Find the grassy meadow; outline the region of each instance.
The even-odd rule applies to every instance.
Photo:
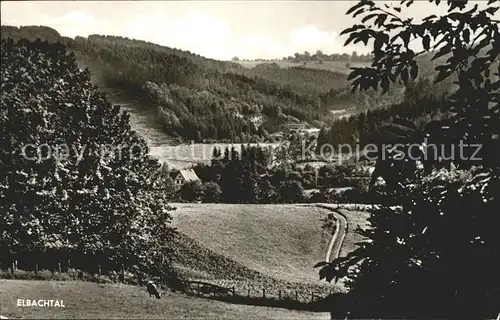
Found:
[[[38,281],[0,280],[0,315],[10,318],[17,318],[28,319],[32,318],[45,319],[201,319],[239,319],[243,318],[256,319],[329,319],[329,313],[317,313],[248,305],[240,305],[189,296],[168,291],[163,293],[163,297],[159,300],[150,298],[145,289],[137,286],[114,284],[101,284],[78,281]],[[59,308],[17,307],[17,299],[52,299],[63,300],[65,308]]]
[[[174,212],[174,226],[180,231],[210,249],[250,268],[273,277],[289,281],[298,281],[312,283],[318,283],[318,272],[312,267],[318,262],[324,260],[325,256],[332,234],[321,228],[325,217],[329,211],[315,207],[300,205],[243,205],[221,204],[179,204]]]
[[[301,301],[309,299],[312,292],[322,296],[334,292],[345,291],[342,282],[334,284],[319,280],[318,269],[313,268],[318,261],[324,261],[333,231],[322,228],[325,217],[332,211],[309,204],[264,205],[250,204],[187,204],[172,204],[178,209],[172,212],[173,224],[179,232],[175,246],[177,251],[174,255],[175,264],[182,274],[193,280],[205,280],[227,287],[235,286],[237,293],[246,295],[249,289],[251,295],[262,295],[263,287],[269,296],[277,296],[279,290],[292,297],[297,290]],[[341,252],[344,255],[355,249],[355,243],[362,239],[355,226],[364,226],[368,213],[350,210],[345,212],[349,227]]]
[[[358,228],[365,229],[369,226],[368,221],[369,213],[365,211],[340,209],[339,212],[345,216],[347,220],[349,226],[349,230],[344,240],[340,253],[341,256],[345,256],[349,253],[353,251],[358,247],[357,243],[366,239],[357,231]]]

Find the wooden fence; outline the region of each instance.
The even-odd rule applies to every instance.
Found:
[[[237,290],[235,286],[229,287],[220,286],[212,283],[201,281],[187,281],[188,287],[200,295],[212,295],[225,296],[229,295],[250,298],[275,299],[273,300],[283,301],[285,300],[305,303],[310,302],[314,302],[325,298],[329,296],[328,294],[313,292],[299,295],[299,290],[286,290],[278,289],[277,293],[270,294],[270,290],[266,290],[266,288],[262,288],[258,290],[251,290],[249,285],[245,290]],[[304,299],[300,299],[305,296],[308,296]],[[331,295],[334,292],[330,292]]]
[[[103,272],[101,265],[97,265],[95,272],[79,269],[77,266],[73,269],[70,263],[64,264],[57,262],[54,268],[50,268],[50,270],[42,269],[49,272],[53,275],[52,276],[56,275],[69,274],[71,270],[74,271],[75,277],[77,279],[83,279],[85,274],[100,277],[104,275],[108,276],[112,280],[124,282],[126,274],[129,273],[124,267],[123,264],[120,270],[107,270],[107,272]],[[18,262],[17,260],[11,263],[9,270],[10,274],[14,277],[20,271],[29,272],[33,272],[36,278],[42,270],[37,262],[34,266],[18,268]],[[141,280],[141,274],[135,275],[140,283]]]
[[[207,296],[228,297],[228,296],[253,299],[269,299],[281,301],[292,301],[305,303],[317,301],[327,297],[326,293],[310,292],[304,293],[297,290],[266,290],[266,288],[252,289],[249,285],[244,289],[238,290],[235,286],[227,287],[204,281],[195,281],[189,280],[184,282],[185,288],[189,291],[201,296]],[[74,275],[76,280],[83,280],[85,274],[98,276],[100,277],[104,275],[109,277],[109,280],[124,283],[127,271],[122,267],[118,272],[114,271],[103,273],[100,264],[96,268],[98,272],[94,274],[74,269]],[[57,268],[52,270],[45,270],[52,274],[52,276],[65,274],[69,274],[69,269],[61,267],[61,263],[57,263]],[[9,271],[14,278],[21,270],[17,268],[17,261],[14,261]],[[142,277],[138,274],[134,282],[140,285],[144,284]],[[36,263],[34,270],[30,270],[37,277],[41,271]]]

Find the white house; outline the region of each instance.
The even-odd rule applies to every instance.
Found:
[[[193,169],[182,169],[180,170],[172,170],[170,173],[170,177],[173,179],[175,186],[179,187],[183,185],[185,183],[191,181],[198,181],[200,180],[196,173],[195,173]]]

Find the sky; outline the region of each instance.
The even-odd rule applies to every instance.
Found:
[[[325,53],[367,53],[372,49],[361,45],[344,47],[345,37],[338,35],[342,30],[358,22],[344,13],[357,1],[264,1],[251,1],[1,1],[1,24],[17,26],[28,25],[43,25],[52,27],[64,36],[73,37],[94,34],[113,35],[148,41],[163,45],[193,52],[209,58],[228,60],[237,55],[240,59],[277,58],[292,55],[296,52],[308,51],[312,53],[321,50]],[[446,12],[445,5],[436,6],[425,1],[419,1],[405,14],[418,18]]]

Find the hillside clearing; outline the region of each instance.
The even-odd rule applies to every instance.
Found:
[[[175,145],[172,137],[165,133],[163,126],[156,116],[156,109],[151,105],[144,105],[144,103],[129,98],[126,94],[119,90],[111,88],[102,88],[112,103],[120,106],[120,111],[129,113],[131,127],[147,142],[149,149],[149,154],[163,163],[165,163],[172,169],[182,169],[191,167],[197,164],[210,164],[214,146],[222,149],[234,147],[239,152],[241,149],[241,144],[237,143],[233,144],[227,143],[185,143]],[[259,143],[258,145],[266,148],[271,147],[277,147],[280,143]],[[256,145],[254,142],[249,145]]]
[[[123,112],[127,112],[130,116],[130,125],[140,136],[144,138],[150,147],[170,143],[172,139],[164,130],[164,125],[157,117],[156,106],[139,101],[136,99],[132,99],[129,94],[127,94],[121,90],[105,87],[101,87],[101,91],[105,92],[109,100],[115,105],[120,105],[120,110]]]
[[[11,318],[68,319],[110,319],[114,318],[133,319],[187,319],[202,318],[233,319],[237,318],[276,319],[329,319],[329,313],[321,313],[294,311],[284,309],[233,304],[200,298],[190,297],[185,295],[169,292],[165,292],[160,300],[149,298],[145,289],[135,286],[109,284],[105,285],[86,282],[69,281],[65,282],[45,281],[0,280],[0,297],[1,315]],[[17,307],[17,299],[56,299],[64,301],[65,308],[51,308]]]

